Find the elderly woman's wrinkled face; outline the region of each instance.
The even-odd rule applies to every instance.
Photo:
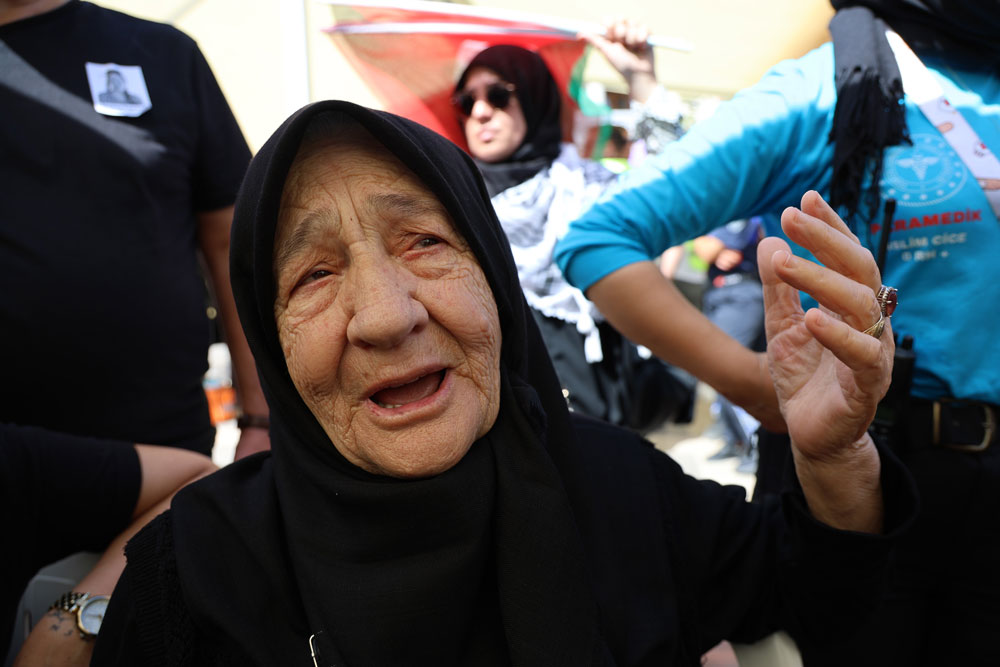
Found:
[[[443,472],[459,462],[474,441],[492,428],[499,406],[501,332],[495,300],[478,262],[439,201],[410,170],[360,128],[350,140],[314,142],[300,149],[283,190],[273,265],[277,283],[276,322],[288,369],[298,391],[344,458],[369,472],[398,477],[423,477]]]

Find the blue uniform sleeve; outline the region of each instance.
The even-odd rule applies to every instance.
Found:
[[[668,248],[733,220],[768,213],[778,213],[787,206],[798,204],[803,193],[810,189],[826,190],[830,180],[832,149],[828,139],[835,102],[832,47],[828,44],[797,60],[778,63],[759,83],[720,106],[717,112],[653,158],[626,174],[587,213],[574,222],[556,249],[556,260],[569,282],[584,290],[598,280],[624,266],[655,257]]]

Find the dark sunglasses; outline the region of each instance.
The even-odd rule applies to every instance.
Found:
[[[485,99],[494,109],[503,109],[508,106],[516,88],[513,84],[502,82],[494,82],[485,87]],[[466,90],[455,94],[452,98],[452,103],[459,113],[465,116],[470,116],[474,106],[479,97],[471,92]]]

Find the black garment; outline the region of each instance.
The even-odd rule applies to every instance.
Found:
[[[800,497],[755,507],[744,503],[739,491],[684,477],[669,459],[629,433],[598,422],[571,419],[518,283],[515,264],[478,173],[467,155],[435,133],[397,117],[342,102],[320,102],[297,112],[269,139],[250,167],[237,207],[232,259],[234,293],[271,409],[272,452],[242,460],[178,493],[168,514],[129,543],[129,562],[95,649],[93,664],[311,664],[311,637],[322,665],[443,664],[587,665],[698,664],[699,654],[724,637],[748,641],[786,624],[832,638],[854,626],[876,595],[890,538],[833,531],[808,518]],[[285,362],[274,317],[275,286],[271,267],[279,202],[288,171],[309,123],[322,116],[344,132],[366,131],[415,173],[444,206],[478,260],[493,292],[503,333],[499,416],[456,466],[433,478],[404,480],[368,474],[344,460],[296,391]],[[908,481],[890,457],[883,462],[887,531],[894,532],[907,521],[915,502]],[[192,646],[194,654],[178,655],[177,646]]]
[[[838,11],[829,25],[834,47],[837,99],[830,139],[834,144],[833,171],[830,193],[830,204],[836,208],[845,207],[850,219],[860,210],[864,219],[874,219],[879,197],[878,188],[869,188],[866,198],[862,196],[862,187],[880,183],[884,148],[909,140],[906,130],[902,80],[892,51],[885,37],[886,24],[864,7],[849,7]]]
[[[980,63],[989,62],[1000,63],[1000,42],[995,38],[1000,30],[1000,16],[995,3],[978,0],[832,0],[831,4],[838,12],[848,7],[865,7],[886,21],[904,40],[915,51],[931,50],[966,56]]]
[[[606,352],[604,359],[596,363],[587,363],[584,356],[583,340],[574,324],[545,316],[535,309],[530,309],[564,390],[568,406],[572,411],[602,419],[607,422],[620,424],[624,418],[624,385],[617,375],[615,359],[607,345],[617,333],[608,325],[599,325],[602,344]]]
[[[586,361],[583,338],[574,324],[555,318],[547,317],[535,309],[530,309],[560,381],[570,411],[625,427],[645,436],[668,421],[683,423],[691,420],[697,380],[692,376],[653,357],[646,359],[641,357],[636,346],[605,321],[598,324],[603,357],[600,362],[590,363]]]
[[[207,368],[209,336],[205,287],[198,264],[195,213],[231,206],[250,155],[248,148],[204,58],[193,41],[175,29],[74,0],[50,12],[0,27],[0,183],[0,326],[4,343],[0,348],[0,421],[37,425],[64,432],[186,447],[208,453],[215,437],[200,379]],[[152,107],[137,118],[103,116],[94,109],[85,63],[141,66]]]
[[[141,475],[138,457],[132,443],[78,437],[46,431],[42,429],[0,424],[0,513],[4,523],[2,533],[5,545],[0,554],[0,654],[6,655],[18,602],[27,584],[40,568],[79,551],[101,551],[128,526],[139,495]]]
[[[514,84],[516,96],[526,121],[527,131],[522,144],[508,157],[502,161],[493,163],[476,160],[491,197],[530,178],[550,165],[559,154],[562,140],[561,113],[562,105],[559,90],[543,59],[537,53],[513,45],[498,45],[486,49],[476,55],[466,68],[456,84],[456,92],[463,89],[468,73],[475,68],[483,67],[494,71],[506,82]]]
[[[773,497],[761,505],[746,505],[741,489],[687,478],[674,461],[627,432],[594,420],[575,418],[580,460],[588,486],[574,500],[592,582],[601,609],[602,635],[615,665],[697,665],[699,657],[723,637],[750,643],[782,625],[824,637],[827,645],[836,645],[857,629],[886,575],[881,564],[886,540],[858,534],[839,534],[810,519],[799,496]],[[114,593],[116,610],[105,622],[94,665],[236,665],[247,659],[243,650],[219,639],[189,612],[177,572],[173,526],[169,512],[156,519],[127,546],[129,565]],[[229,468],[217,474],[229,478],[225,488],[258,508],[276,503],[272,487],[255,484],[272,463],[260,458],[253,473],[230,476]],[[288,610],[263,603],[253,586],[246,586],[228,602],[241,623],[283,618]],[[899,509],[913,501],[908,480],[891,464],[882,479],[888,504],[887,530],[900,524]],[[123,637],[117,653],[105,653],[104,635]],[[501,655],[495,664],[512,664]],[[295,656],[303,654],[305,635]],[[783,513],[790,518],[791,529],[784,523]],[[847,559],[859,569],[844,567]],[[255,486],[243,487],[251,477]]]
[[[928,424],[904,416],[904,434],[895,445],[898,455],[915,480],[922,505],[914,527],[901,538],[891,557],[886,600],[876,612],[877,622],[859,629],[857,635],[834,646],[813,646],[806,638],[798,638],[806,667],[880,667],[891,664],[933,667],[952,664],[993,665],[1000,661],[995,632],[1000,602],[1000,573],[995,566],[1000,554],[993,527],[1000,512],[1000,443],[996,437],[991,448],[976,454],[927,445],[931,430]],[[792,466],[787,436],[760,431],[760,463],[754,501],[761,501],[783,491],[782,469]]]

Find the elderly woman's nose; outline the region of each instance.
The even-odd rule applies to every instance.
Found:
[[[348,340],[351,344],[364,347],[391,347],[400,343],[411,333],[418,331],[425,326],[428,320],[428,314],[422,303],[415,298],[416,280],[414,276],[391,260],[359,262],[350,272],[354,307],[347,329]]]

